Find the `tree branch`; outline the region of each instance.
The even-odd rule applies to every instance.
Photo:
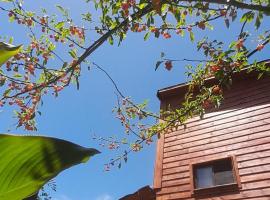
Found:
[[[255,49],[248,54],[247,53],[247,58],[251,57],[252,55],[259,51],[259,49],[257,48]],[[270,42],[270,35],[269,35],[267,40],[263,43],[261,44],[265,46],[266,45]]]
[[[202,2],[215,4],[219,4],[223,5],[232,6],[242,9],[254,10],[259,11],[266,12],[270,12],[270,6],[266,6],[255,4],[249,4],[241,2],[234,0],[199,0],[179,0],[178,3],[181,2]]]
[[[74,73],[75,67],[79,65],[98,48],[111,36],[119,30],[124,27],[130,22],[130,18],[126,18],[126,19],[113,29],[109,31],[103,35],[85,50],[84,52],[72,66],[66,70],[66,74],[71,73],[71,75]],[[136,19],[138,19],[142,17],[153,10],[152,4],[148,4],[147,6],[140,10],[130,16],[132,21]],[[48,81],[46,85],[49,85],[54,83],[61,79],[61,76],[58,76],[53,79],[49,81]],[[23,91],[12,96],[4,97],[1,100],[9,98],[14,98],[30,91],[27,91],[27,92]],[[32,90],[40,89],[41,88],[45,86],[40,85],[36,85]],[[66,87],[68,85],[67,83]],[[1,6],[0,8],[1,10]]]

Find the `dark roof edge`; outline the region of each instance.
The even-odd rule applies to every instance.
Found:
[[[134,193],[132,194],[126,195],[126,196],[119,199],[120,200],[128,200],[141,199],[145,199],[154,200],[156,195],[155,196],[155,191],[149,186],[145,186],[141,188]]]

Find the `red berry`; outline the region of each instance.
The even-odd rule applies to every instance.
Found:
[[[9,12],[8,15],[10,17],[14,16],[13,15],[13,12]]]
[[[199,28],[203,30],[205,29],[205,23],[203,22],[199,22],[198,25]]]
[[[226,10],[221,10],[220,13],[221,16],[226,16],[227,12]]]
[[[264,47],[264,45],[263,44],[259,44],[256,49],[259,51],[261,51]]]
[[[163,33],[164,38],[167,39],[171,38],[171,35],[168,33]]]
[[[176,34],[182,34],[183,30],[181,29],[177,29],[176,32]]]
[[[212,101],[210,99],[206,99],[203,103],[202,106],[204,109],[208,109],[212,107]]]
[[[171,70],[173,66],[172,65],[172,61],[166,61],[165,63],[165,67],[169,72]]]
[[[221,88],[217,85],[215,86],[214,86],[212,90],[213,94],[220,95],[218,94],[222,94],[222,92]]]
[[[123,2],[121,5],[122,9],[125,11],[127,11],[129,8],[129,4],[127,2]]]
[[[236,47],[239,51],[243,46],[244,40],[243,39],[239,39],[237,42]]]
[[[212,65],[211,68],[212,71],[215,72],[219,71],[220,69],[221,68],[217,65]]]

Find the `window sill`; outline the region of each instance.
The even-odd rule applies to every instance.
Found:
[[[229,184],[219,185],[212,187],[204,188],[194,189],[192,195],[193,196],[209,196],[222,194],[227,193],[235,192],[239,191],[239,185],[236,183],[231,183]]]

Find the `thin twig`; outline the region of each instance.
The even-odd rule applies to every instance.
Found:
[[[121,97],[122,98],[127,100],[125,101],[127,101],[134,107],[138,110],[140,110],[140,111],[143,115],[150,116],[156,119],[162,119],[159,116],[155,115],[152,113],[150,113],[144,110],[141,110],[140,108],[127,98],[126,97],[121,91],[114,80],[113,79],[107,71],[103,68],[94,62],[92,64],[97,68],[103,72],[109,79],[113,85],[117,92]]]
[[[242,35],[244,31],[244,28],[247,23],[247,21],[246,19],[241,28],[241,30],[239,34],[238,39],[241,39],[243,36]]]
[[[249,53],[247,54],[247,58],[251,57],[252,55],[259,51],[259,49],[257,48],[255,49]],[[264,43],[261,44],[264,45],[264,46],[268,44],[270,41],[270,35],[269,35]]]

